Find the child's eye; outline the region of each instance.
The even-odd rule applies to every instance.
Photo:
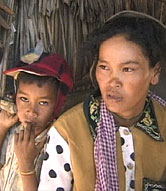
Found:
[[[122,69],[124,70],[122,71],[127,72],[131,72],[135,70],[134,68],[126,67]]]
[[[103,70],[109,70],[109,67],[108,67],[104,65],[99,65],[99,69],[100,68]]]
[[[45,106],[49,105],[48,104],[48,102],[46,101],[40,101],[39,104]]]
[[[20,100],[24,102],[29,102],[29,100],[25,97],[20,97]]]

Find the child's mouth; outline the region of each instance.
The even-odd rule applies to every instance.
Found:
[[[36,123],[35,122],[25,121],[24,124],[25,126],[29,125],[31,127],[35,127],[36,125]]]

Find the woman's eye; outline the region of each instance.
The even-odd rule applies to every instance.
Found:
[[[29,100],[25,97],[20,97],[20,100],[24,102],[29,102]]]
[[[100,68],[104,70],[109,70],[109,68],[107,66],[103,65],[99,65],[99,69]]]
[[[130,72],[134,71],[134,68],[127,67],[122,69],[124,70],[122,71],[126,72]]]
[[[48,102],[46,101],[40,101],[39,104],[45,106],[49,105],[48,104]]]

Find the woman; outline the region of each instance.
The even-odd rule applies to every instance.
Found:
[[[54,123],[54,127],[49,131],[50,139],[46,151],[47,158],[43,165],[39,190],[55,190],[94,191],[92,190],[101,191],[134,190],[138,191],[143,190],[166,190],[166,122],[166,102],[149,91],[150,86],[158,83],[161,69],[166,60],[165,54],[166,42],[166,27],[154,18],[144,14],[132,11],[122,11],[114,16],[105,23],[103,27],[94,32],[87,43],[86,50],[90,52],[97,81],[101,95],[96,93],[90,96],[89,99],[66,112]],[[72,184],[70,179],[73,178]],[[68,174],[71,178],[67,177]]]

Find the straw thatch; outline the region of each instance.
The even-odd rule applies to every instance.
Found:
[[[13,25],[9,35],[7,31],[3,31],[3,34],[6,35],[6,40],[2,45],[1,51],[3,51],[3,62],[1,61],[2,72],[5,68],[5,62],[8,63],[8,67],[13,67],[18,59],[31,48],[34,47],[38,39],[42,39],[44,43],[44,47],[45,51],[61,53],[65,57],[69,63],[71,67],[75,81],[75,85],[74,94],[83,95],[90,90],[91,86],[88,72],[90,67],[86,62],[83,66],[76,62],[76,54],[81,42],[87,38],[87,34],[104,23],[106,19],[107,19],[115,13],[122,10],[128,9],[140,11],[147,13],[157,18],[165,24],[166,22],[166,0],[9,0],[2,1],[14,11],[16,16],[7,23],[11,26],[11,20]],[[1,96],[4,92],[5,80],[2,77],[1,84]],[[9,49],[11,56],[8,56]],[[83,99],[80,95],[78,99]],[[85,92],[83,94],[79,92]]]
[[[10,29],[11,29],[12,19],[14,15],[13,8],[14,4],[14,0],[9,0],[5,2],[7,3],[2,3],[4,2],[0,1],[0,10],[3,11],[2,16],[0,14],[0,38],[0,59],[0,67],[1,91],[0,90],[1,96],[5,90],[6,82],[6,78],[2,73],[7,67],[8,62],[8,58],[10,47],[11,34]]]

